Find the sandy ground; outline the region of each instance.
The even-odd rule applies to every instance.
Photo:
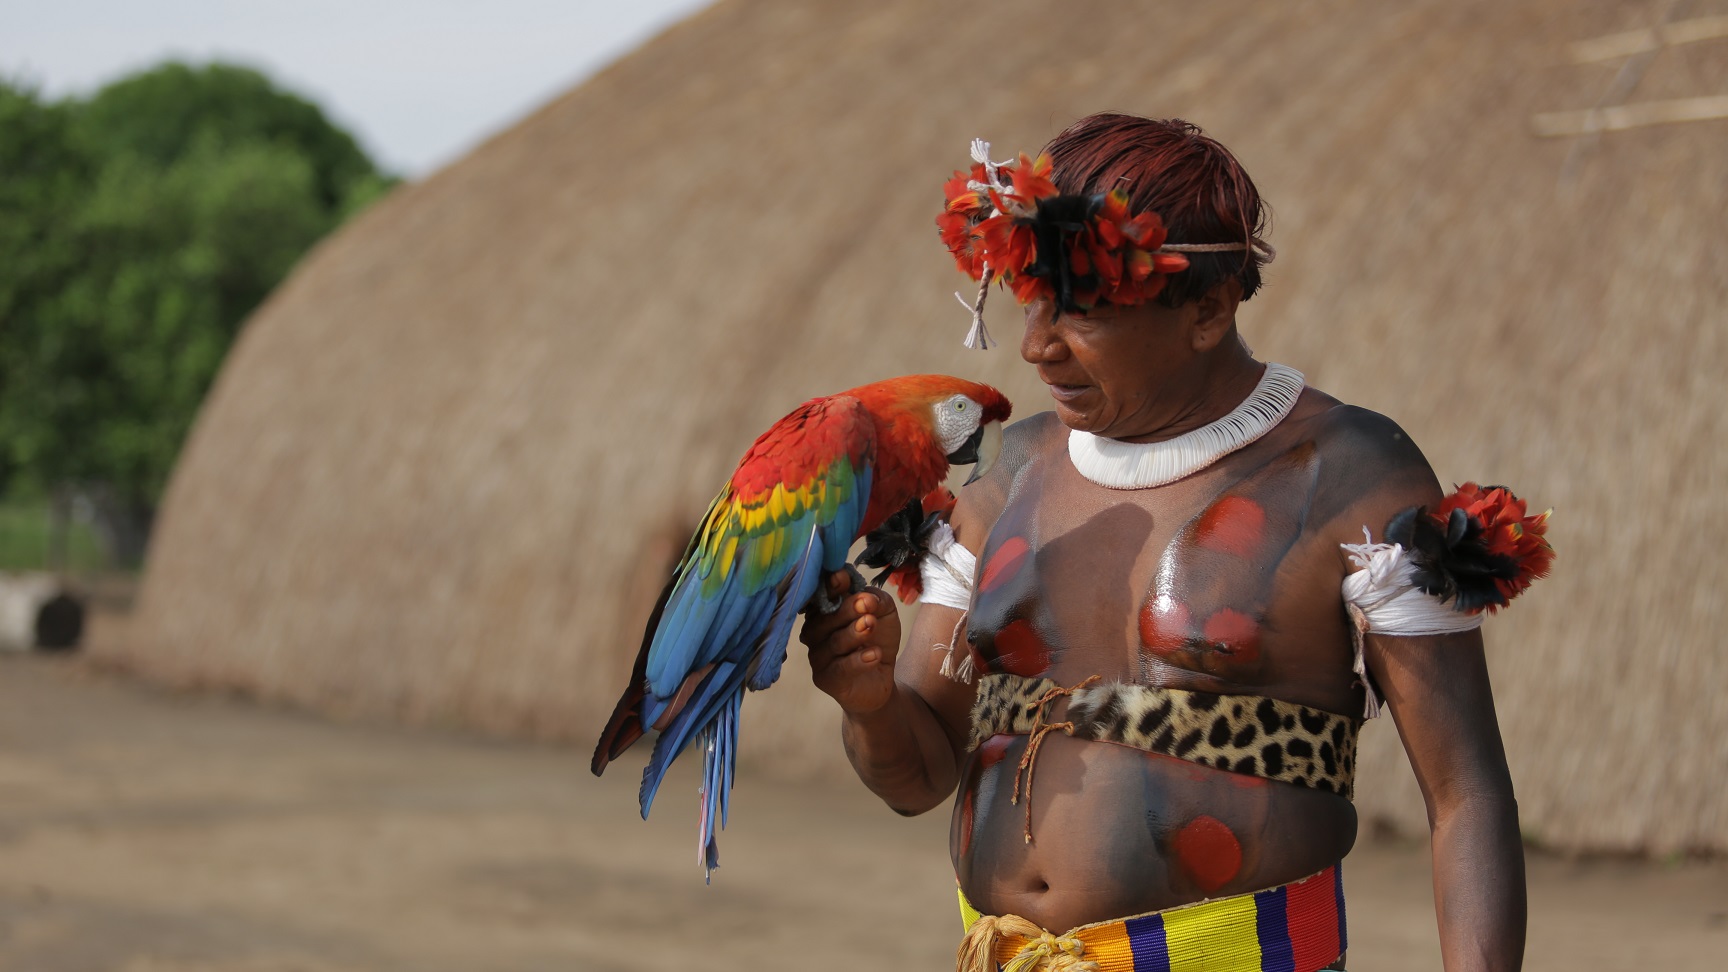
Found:
[[[441,733],[334,724],[227,700],[170,695],[88,672],[66,659],[0,657],[0,968],[9,972],[464,972],[629,969],[650,970],[943,969],[959,934],[941,814],[902,820],[858,788],[744,778],[722,846],[727,864],[706,888],[694,863],[693,783],[687,775],[669,783],[649,824],[636,818],[631,767],[596,782],[583,753]],[[1529,970],[1728,969],[1728,866],[1533,859]],[[1347,861],[1353,969],[1404,972],[1439,969],[1424,849],[1380,843],[1360,847]]]

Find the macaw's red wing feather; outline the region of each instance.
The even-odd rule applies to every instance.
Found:
[[[1545,536],[1549,512],[1528,516],[1526,503],[1504,487],[1482,487],[1468,482],[1442,499],[1433,512],[1417,506],[1398,513],[1388,524],[1384,535],[1412,552],[1417,564],[1415,584],[1427,593],[1452,601],[1455,608],[1466,613],[1495,612],[1549,572],[1555,555]]]

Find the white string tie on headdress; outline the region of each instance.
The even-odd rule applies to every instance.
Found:
[[[986,263],[976,298],[969,302],[960,292],[955,292],[955,298],[971,313],[971,325],[963,342],[965,348],[978,350],[989,350],[994,345],[984,321],[983,310],[986,300],[988,287],[994,276],[994,271]],[[984,167],[987,181],[969,180],[967,187],[973,191],[1007,193],[1012,190],[1001,180],[1000,169],[1009,164],[995,162],[990,159],[990,143],[980,138],[973,138],[970,148],[971,159]]]
[[[972,180],[968,181],[968,188],[977,191],[995,190],[1002,193],[1010,192],[1010,187],[1001,181],[999,173],[1000,169],[1010,164],[1009,162],[993,162],[989,157],[990,143],[980,138],[973,138],[970,148],[971,158],[985,168],[987,182]]]

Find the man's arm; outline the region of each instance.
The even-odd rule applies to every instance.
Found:
[[[1367,668],[1392,714],[1425,799],[1432,837],[1433,878],[1444,964],[1448,972],[1511,972],[1521,967],[1526,919],[1524,864],[1513,791],[1495,715],[1480,631],[1434,636],[1365,635]],[[1426,459],[1400,428],[1382,415],[1343,405],[1324,415],[1322,501],[1327,532],[1337,544],[1360,544],[1365,525],[1379,541],[1392,515],[1415,505],[1435,506],[1443,494]],[[1350,569],[1340,550],[1340,572]]]
[[[1366,660],[1396,723],[1425,801],[1432,835],[1433,883],[1444,965],[1447,972],[1513,972],[1521,967],[1525,939],[1526,911],[1525,869],[1515,800],[1495,714],[1480,632],[1427,637],[1367,635]]]
[[[937,646],[957,652],[956,665],[968,650],[962,610],[938,604],[921,603],[905,653],[901,652],[901,626],[893,599],[883,591],[873,588],[847,599],[834,615],[808,617],[799,638],[808,648],[815,684],[839,703],[843,712],[842,734],[847,755],[862,781],[896,811],[911,816],[940,805],[956,788],[964,758],[976,688],[941,675]],[[1044,412],[1005,428],[1002,452],[992,470],[960,491],[951,521],[957,542],[976,555],[1005,504],[1013,479],[1042,436],[1067,435],[1054,416]],[[845,580],[838,576],[826,579],[835,595],[845,589]]]
[[[893,599],[880,589],[872,588],[848,598],[834,614],[808,618],[799,639],[808,647],[814,680],[819,688],[836,699],[843,711],[842,737],[847,755],[863,783],[900,814],[916,815],[943,803],[957,785],[964,721],[955,726],[955,712],[969,709],[970,689],[935,676],[934,652],[917,650],[917,646],[938,644],[964,633],[956,628],[962,612],[940,605],[922,605],[912,632],[910,656],[900,659],[900,622]],[[833,593],[845,590],[846,576],[837,574],[829,580]],[[937,705],[948,711],[947,719],[938,714]]]

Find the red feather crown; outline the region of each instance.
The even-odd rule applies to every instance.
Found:
[[[1259,241],[1217,244],[1170,244],[1161,218],[1154,211],[1130,215],[1127,192],[1121,188],[1093,195],[1061,195],[1050,178],[1052,164],[1047,155],[1032,160],[1022,153],[1015,164],[990,162],[987,143],[976,139],[972,147],[974,162],[968,171],[956,171],[943,187],[947,205],[937,219],[940,235],[961,270],[981,284],[971,308],[974,322],[965,342],[967,347],[989,347],[981,312],[992,279],[1007,287],[1022,305],[1047,297],[1063,312],[1083,313],[1103,302],[1130,307],[1154,299],[1164,288],[1167,276],[1189,268],[1187,253],[1259,249],[1270,258],[1272,248]]]

